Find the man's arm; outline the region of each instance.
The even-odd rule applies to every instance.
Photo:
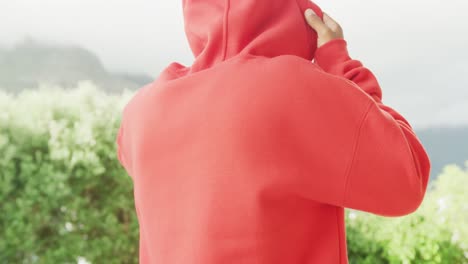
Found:
[[[382,89],[381,89],[377,79],[371,71],[365,67],[363,65],[359,60],[355,60],[350,57],[348,52],[346,39],[338,38],[330,41],[321,46],[316,50],[315,57],[315,63],[326,72],[334,75],[342,77],[353,82],[361,89],[373,98],[376,103],[383,109],[391,114],[410,128],[412,128],[409,122],[400,114],[390,107],[383,104],[382,99]]]
[[[361,62],[350,58],[345,39],[334,39],[319,47],[316,52],[315,63],[326,72],[336,76],[346,82],[351,81],[354,86],[360,89],[374,100],[369,105],[358,131],[358,136],[354,150],[351,164],[345,176],[345,193],[343,205],[347,207],[370,212],[386,216],[399,216],[413,212],[418,208],[424,197],[428,182],[431,164],[427,153],[407,120],[395,110],[382,103],[382,92],[378,81],[369,69],[365,68]]]
[[[355,83],[368,94],[377,102],[381,102],[382,96],[382,91],[376,78],[370,70],[364,67],[360,61],[352,59],[349,55],[347,48],[347,43],[345,39],[341,38],[337,38],[329,41],[318,48],[315,54],[315,64],[319,66],[325,71],[331,74],[343,77]]]

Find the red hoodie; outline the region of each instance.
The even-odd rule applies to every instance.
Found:
[[[147,264],[297,264],[301,263],[336,264],[348,263],[345,226],[344,207],[389,217],[402,216],[414,212],[420,205],[425,195],[430,169],[430,159],[409,123],[402,115],[382,102],[382,92],[376,77],[360,61],[349,58],[346,40],[335,39],[316,49],[317,35],[304,18],[304,10],[310,6],[322,18],[321,9],[308,0],[184,0],[183,7],[186,34],[195,59],[191,67],[174,62],[164,69],[155,81],[139,89],[123,110],[121,124],[117,138],[119,160],[133,181],[135,205],[140,227],[140,263]]]

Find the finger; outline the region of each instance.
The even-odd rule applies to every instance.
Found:
[[[309,8],[305,10],[304,15],[308,24],[320,35],[324,33],[329,30],[328,26],[320,19],[320,17],[315,14],[313,10]]]
[[[327,14],[328,13],[323,12],[323,20],[326,26],[327,25],[331,30],[335,31],[340,29],[341,28],[339,24],[331,17]]]

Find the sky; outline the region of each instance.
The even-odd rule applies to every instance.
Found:
[[[468,11],[468,0],[396,0],[392,1],[374,0],[337,0],[333,1],[315,0],[318,5],[341,24],[351,57],[360,61],[375,74],[382,88],[384,103],[399,111],[416,128],[439,125],[453,125],[468,124],[468,22],[465,18]],[[175,61],[189,66],[193,59],[184,31],[181,1],[139,0],[0,0],[0,44],[10,46],[27,36],[51,43],[79,45],[96,53],[108,70],[143,73],[156,77],[163,68]]]

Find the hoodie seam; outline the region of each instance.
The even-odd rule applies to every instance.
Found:
[[[306,34],[308,43],[310,45],[308,45],[309,47],[313,45],[313,40],[311,35],[310,34]],[[296,5],[298,9],[302,16],[305,14],[303,13],[300,5],[298,1],[299,0],[296,0]],[[307,22],[305,20],[304,25],[307,32],[308,30]],[[315,57],[312,51],[313,50],[309,50],[310,54],[311,53],[309,57]]]
[[[354,143],[353,144],[352,155],[349,166],[348,167],[345,173],[344,178],[344,192],[342,200],[342,206],[346,208],[346,204],[345,204],[347,196],[349,181],[350,181],[351,173],[354,163],[359,147],[359,143],[361,136],[362,127],[363,127],[371,108],[372,108],[373,102],[371,101],[367,107],[359,123],[359,126],[355,135]]]
[[[223,48],[222,61],[225,61],[227,54],[228,33],[228,24],[229,14],[230,4],[230,0],[226,0],[226,6],[224,14],[223,29]]]

